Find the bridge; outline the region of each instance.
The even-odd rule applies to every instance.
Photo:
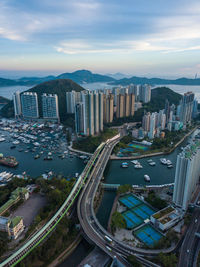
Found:
[[[101,183],[102,188],[104,188],[106,190],[117,190],[120,185],[121,184],[111,184]]]
[[[9,257],[1,263],[0,262],[0,267],[6,267],[10,266],[14,267],[15,266],[21,261],[35,248],[40,245],[43,240],[47,238],[57,225],[70,209],[81,190],[84,186],[87,179],[95,164],[95,163],[99,156],[105,144],[106,143],[102,143],[96,150],[95,152],[79,177],[69,195],[63,204],[52,218],[36,233],[19,249],[15,252]]]
[[[87,180],[87,182],[79,197],[77,208],[78,217],[84,234],[90,241],[99,247],[109,255],[113,258],[117,256],[125,266],[127,263],[124,258],[130,255],[135,255],[140,262],[145,266],[159,266],[143,258],[143,256],[154,256],[160,253],[169,253],[174,252],[175,246],[165,249],[156,249],[158,250],[150,249],[144,249],[131,246],[125,243],[118,240],[113,236],[105,229],[101,225],[97,219],[93,207],[94,203],[94,199],[99,185],[101,181],[103,174],[113,148],[119,141],[121,137],[117,137],[115,140],[111,140],[107,142],[102,150],[100,155],[90,175]],[[107,236],[111,241],[111,242],[107,241]]]

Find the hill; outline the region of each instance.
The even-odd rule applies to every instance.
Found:
[[[117,85],[128,85],[132,83],[133,84],[141,84],[158,85],[171,85],[169,84],[178,85],[200,85],[200,79],[195,79],[181,78],[173,80],[167,79],[154,78],[138,77],[132,76],[134,77],[128,78],[124,78],[113,82],[110,84]]]
[[[19,79],[14,80],[10,79],[6,79],[0,78],[0,87],[7,86],[26,85],[34,85],[39,84],[43,82],[55,80],[60,79],[70,79],[77,83],[81,84],[86,83],[105,82],[110,82],[115,81],[115,79],[105,75],[95,74],[90,71],[86,70],[80,70],[70,73],[64,73],[57,76],[49,75],[51,76],[41,77],[23,77]]]
[[[11,100],[8,99],[4,97],[0,96],[0,105],[6,104],[10,102]]]
[[[72,73],[64,73],[58,76],[57,75],[57,79],[71,79],[76,82],[80,84],[85,83],[105,82],[110,82],[116,80],[108,76],[98,74],[94,74],[90,71],[86,70],[79,70]]]
[[[39,112],[40,116],[42,116],[42,112],[41,95],[44,93],[50,94],[49,93],[58,95],[59,108],[59,112],[61,121],[63,121],[67,119],[66,108],[66,92],[69,92],[73,90],[79,92],[85,89],[71,80],[67,79],[58,79],[60,80],[55,80],[42,83],[26,91],[32,92],[36,92],[38,95]],[[10,101],[7,105],[2,108],[1,112],[2,116],[7,117],[12,117],[14,116],[14,112],[13,101]]]

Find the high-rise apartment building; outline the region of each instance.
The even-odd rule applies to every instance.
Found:
[[[119,118],[123,118],[125,114],[125,99],[124,95],[120,94],[118,95],[117,96],[117,102],[116,113],[116,117]]]
[[[43,118],[46,119],[54,119],[59,120],[58,100],[58,96],[55,94],[46,94],[46,93],[42,95],[42,104]]]
[[[82,93],[83,111],[83,126],[84,130],[83,131],[85,136],[97,134],[101,131],[103,131],[103,93],[99,92],[99,93],[94,91],[94,92],[85,91]],[[77,111],[77,115],[79,114]]]
[[[75,129],[77,134],[84,134],[84,114],[83,103],[81,102],[79,103],[77,103],[75,107]]]
[[[66,92],[66,103],[67,113],[72,114],[76,113],[75,112],[75,105],[80,102],[81,102],[81,94],[80,92],[72,91],[70,92]]]
[[[149,112],[143,116],[142,124],[142,128],[143,128],[145,132],[149,132],[150,128],[150,118],[151,114]]]
[[[180,114],[180,121],[184,122],[182,123],[185,124],[190,123],[192,118],[192,114],[194,102],[194,93],[190,92],[188,92],[184,94],[180,103],[181,107]]]
[[[199,181],[200,169],[200,141],[198,140],[186,146],[183,150],[177,157],[176,169],[175,178],[175,182],[173,196],[173,201],[177,206],[182,208],[183,210],[187,210],[188,205],[191,200],[193,194]]]
[[[156,113],[152,113],[150,117],[150,125],[149,129],[150,128],[148,133],[148,137],[151,139],[153,139],[155,135],[156,123],[157,117],[157,113],[155,112]]]
[[[143,101],[141,102],[146,103],[150,102],[151,98],[151,89],[150,85],[144,84],[146,85],[140,85],[139,88],[139,101]]]
[[[25,92],[21,94],[21,101],[22,111],[23,117],[33,119],[35,119],[39,117],[38,104],[38,100],[37,93],[33,92]]]
[[[13,99],[14,107],[15,117],[17,117],[21,116],[22,112],[21,103],[20,93],[21,92],[17,91],[13,94]]]
[[[104,115],[103,114],[104,122],[107,123],[111,123],[113,121],[114,107],[114,98],[113,94],[108,94],[110,95],[104,95],[103,103],[104,103],[103,107],[103,111]]]

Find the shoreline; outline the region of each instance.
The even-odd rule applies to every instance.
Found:
[[[172,153],[182,142],[196,130],[199,126],[199,125],[194,128],[188,133],[183,137],[182,136],[181,140],[176,143],[170,151],[166,152],[158,152],[146,154],[138,156],[122,157],[120,157],[113,155],[110,156],[110,160],[126,160],[139,159],[143,158],[156,156],[161,155],[166,155]]]

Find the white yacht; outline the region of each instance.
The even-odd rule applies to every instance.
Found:
[[[123,162],[121,165],[122,168],[127,168],[128,167],[128,163],[127,162]]]
[[[139,169],[143,168],[144,167],[140,164],[136,164],[134,167],[134,168]]]
[[[19,144],[20,143],[17,139],[16,141],[11,142],[15,145]]]
[[[0,142],[6,141],[5,140],[5,138],[0,137]]]
[[[149,175],[145,174],[144,177],[144,179],[146,182],[150,182],[150,178]]]
[[[132,161],[131,162],[135,165],[140,164],[138,160],[134,160]]]
[[[160,158],[160,162],[165,165],[167,164],[167,159],[165,158]]]
[[[149,162],[150,167],[151,166],[155,166],[156,164],[156,163],[152,161],[153,162]]]

